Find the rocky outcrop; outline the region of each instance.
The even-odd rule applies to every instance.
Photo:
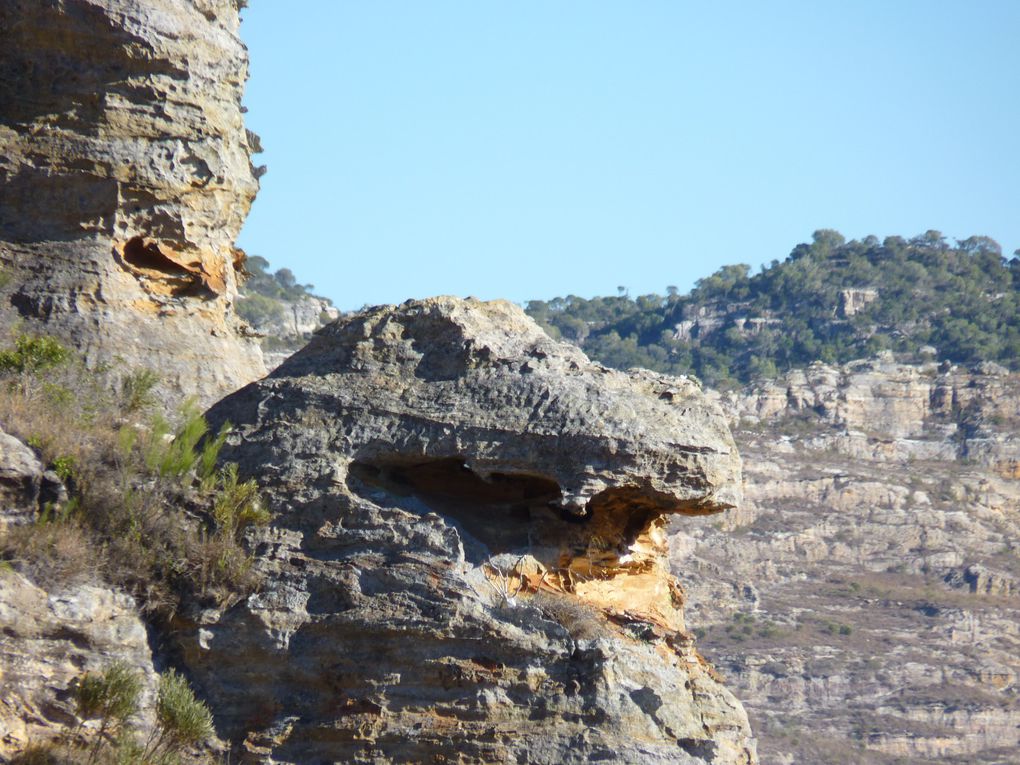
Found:
[[[0,760],[23,751],[28,744],[50,741],[77,723],[71,687],[86,672],[101,672],[118,660],[139,671],[145,684],[141,700],[145,713],[132,722],[137,728],[149,725],[157,681],[145,627],[132,597],[74,576],[62,586],[45,589],[13,569],[7,561],[0,561]],[[33,451],[16,438],[0,431],[0,539],[17,527],[36,520],[40,513],[67,500],[67,491],[56,474],[46,470]]]
[[[244,256],[233,243],[258,188],[239,102],[247,72],[247,53],[239,38],[237,0],[71,0],[59,3],[1,0],[0,5],[0,267],[0,321],[30,331],[60,335],[82,352],[90,365],[123,363],[157,370],[167,392],[195,394],[209,402],[265,373],[258,347],[234,312],[238,269]]]
[[[55,505],[67,499],[67,492],[60,479],[53,471],[47,470],[33,451],[18,439],[0,430],[0,534],[9,525],[20,525],[34,520],[37,514],[49,505]]]
[[[214,429],[228,419],[236,427],[222,455],[259,480],[276,520],[254,536],[264,588],[227,612],[203,611],[181,618],[182,658],[214,709],[219,732],[245,761],[308,762],[754,763],[756,759],[744,711],[700,657],[684,624],[683,591],[666,569],[666,519],[725,511],[738,501],[740,462],[722,417],[694,382],[641,371],[617,372],[593,363],[572,346],[552,341],[516,305],[441,298],[367,310],[329,325],[271,375],[225,399],[207,414]]]
[[[243,291],[237,305],[239,313],[246,318],[254,331],[263,340],[263,356],[266,367],[271,370],[277,367],[291,355],[306,344],[314,332],[326,324],[339,318],[342,313],[327,299],[311,295],[304,295],[293,300],[271,298],[256,293],[245,295]],[[252,303],[259,306],[261,310],[251,310]],[[268,310],[265,306],[270,306],[273,310]]]
[[[852,288],[839,290],[839,302],[837,310],[838,317],[846,319],[853,317],[862,311],[871,303],[878,299],[879,293],[877,289],[871,288]]]
[[[808,764],[820,763],[1013,763],[1020,744],[1020,556],[1020,473],[1016,471],[1020,409],[1020,376],[988,363],[970,369],[943,364],[904,365],[887,356],[837,367],[818,364],[749,390],[720,396],[744,460],[745,500],[740,511],[711,522],[688,521],[672,539],[673,566],[688,586],[689,610],[704,633],[698,643],[747,704],[764,762]]]
[[[152,724],[152,709],[157,681],[145,630],[133,598],[102,586],[87,584],[76,584],[49,593],[15,572],[0,570],[0,759],[24,750],[27,744],[51,740],[77,724],[71,685],[87,672],[103,672],[118,660],[138,672],[143,681],[143,691],[140,702],[144,713],[130,721],[133,727],[144,730]]]
[[[299,341],[302,346],[310,335],[327,323],[338,319],[341,313],[329,300],[311,295],[305,295],[294,300],[283,300],[275,301],[280,311],[268,314],[256,321],[251,322],[253,329],[261,335],[279,339]],[[242,296],[240,304],[246,299]]]

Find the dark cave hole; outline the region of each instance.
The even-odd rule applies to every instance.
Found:
[[[172,276],[189,277],[193,274],[186,268],[175,262],[162,253],[157,244],[153,242],[147,244],[141,236],[135,236],[124,245],[123,252],[124,259],[129,265],[142,269],[155,270]]]
[[[453,520],[492,554],[529,552],[549,565],[558,566],[560,554],[576,555],[588,552],[593,541],[621,554],[665,512],[670,512],[667,505],[635,487],[618,487],[606,490],[595,496],[582,508],[566,505],[559,484],[549,478],[532,474],[515,474],[496,472],[484,477],[473,471],[463,458],[415,459],[389,457],[368,461],[355,461],[350,468],[352,490],[367,497],[382,490],[392,498],[405,498]],[[404,502],[405,509],[414,509],[413,504]]]
[[[413,497],[433,511],[452,518],[465,530],[495,553],[527,549],[534,541],[535,529],[549,524],[564,525],[564,516],[568,511],[560,508],[561,490],[556,482],[543,476],[524,474],[493,473],[485,478],[472,471],[463,458],[445,458],[426,460],[391,458],[372,461],[355,461],[351,466],[351,476],[364,485],[397,497]]]

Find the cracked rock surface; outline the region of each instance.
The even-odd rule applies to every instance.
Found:
[[[328,326],[270,376],[224,399],[207,413],[214,428],[229,420],[235,429],[221,456],[259,480],[275,518],[269,527],[252,533],[264,587],[234,608],[181,615],[181,656],[214,709],[218,731],[242,762],[756,763],[746,713],[696,651],[683,621],[683,589],[669,573],[664,529],[667,517],[727,511],[739,500],[740,462],[722,415],[693,381],[641,371],[617,372],[590,361],[576,348],[553,341],[512,303],[438,298],[366,310]]]
[[[0,268],[0,322],[23,331],[58,335],[82,353],[90,365],[119,364],[148,367],[161,374],[165,393],[196,395],[208,403],[264,373],[260,350],[233,311],[242,254],[233,244],[259,186],[249,158],[251,140],[243,125],[240,100],[247,73],[247,53],[238,36],[238,9],[235,0],[66,0],[59,3],[30,0],[0,0]]]

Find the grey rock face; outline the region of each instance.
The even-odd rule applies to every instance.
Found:
[[[740,461],[719,410],[707,402],[694,382],[645,372],[621,373],[593,363],[572,346],[551,341],[516,305],[441,298],[367,310],[328,326],[270,376],[226,398],[207,413],[214,428],[228,419],[236,428],[222,455],[261,483],[276,520],[255,539],[263,590],[228,611],[192,614],[182,657],[214,708],[219,731],[246,761],[305,762],[754,763],[754,746],[743,709],[697,654],[682,621],[683,591],[667,571],[665,521],[671,514],[701,514],[730,509],[738,499]]]
[[[239,101],[247,72],[247,54],[238,36],[238,11],[234,0],[71,0],[59,3],[1,0],[0,13],[0,261],[4,275],[0,296],[0,320],[21,329],[59,335],[83,352],[90,364],[124,363],[152,368],[163,376],[166,392],[194,394],[209,402],[264,373],[259,348],[234,313],[238,267],[244,256],[233,244],[257,189]]]
[[[6,526],[29,522],[49,503],[55,504],[66,500],[68,493],[57,475],[47,470],[32,450],[16,438],[0,430],[0,532]]]

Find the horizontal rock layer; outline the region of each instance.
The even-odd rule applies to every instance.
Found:
[[[740,462],[722,417],[694,382],[645,372],[621,373],[591,362],[576,348],[552,341],[515,305],[441,298],[367,310],[329,325],[269,377],[225,399],[207,413],[214,428],[227,420],[236,427],[222,454],[261,484],[276,520],[255,536],[263,590],[227,612],[207,611],[181,618],[183,658],[214,708],[220,732],[247,762],[603,762],[749,763],[757,761],[743,711],[697,654],[683,623],[683,591],[666,569],[665,517],[726,511],[738,502]]]
[[[246,51],[238,36],[239,14],[234,0],[160,0],[140,4],[129,0],[69,0],[59,3],[1,0],[0,5],[0,215],[0,322],[27,331],[60,335],[83,352],[89,363],[151,367],[161,375],[166,392],[196,394],[208,402],[264,373],[259,349],[233,311],[242,254],[233,245],[257,189],[239,103],[248,68]]]
[[[721,396],[744,460],[746,500],[739,513],[726,515],[720,524],[689,522],[672,538],[674,569],[689,584],[689,607],[705,633],[699,642],[747,703],[764,761],[788,763],[1013,763],[1020,744],[1020,487],[1016,465],[1020,444],[1020,376],[988,363],[969,370],[944,364],[901,365],[885,357],[837,367],[820,364],[746,391]]]

